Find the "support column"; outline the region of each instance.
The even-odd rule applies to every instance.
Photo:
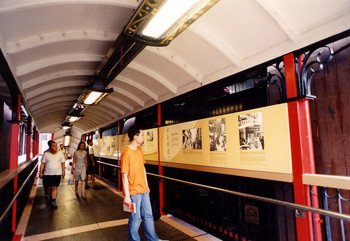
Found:
[[[31,158],[32,136],[32,118],[29,116],[27,120],[27,124],[26,139],[26,161],[29,161]]]
[[[14,97],[13,105],[12,114],[11,130],[10,135],[10,169],[17,169],[18,167],[18,157],[19,135],[19,131],[20,111],[21,97],[18,93],[16,100]],[[16,231],[17,221],[17,200],[13,203],[12,208],[12,231],[14,232]],[[14,178],[13,195],[17,194],[18,188],[18,176],[17,174]]]
[[[157,122],[158,126],[157,130],[158,142],[158,171],[159,175],[163,175],[163,168],[161,164],[161,158],[160,147],[161,143],[160,136],[160,127],[162,123],[161,114],[161,105],[159,102],[158,107],[158,115]],[[164,210],[164,181],[163,179],[159,179],[159,203],[160,215],[164,215],[165,214],[163,210]]]
[[[36,126],[33,126],[32,143],[33,141],[32,150],[33,156],[36,156]]]
[[[122,188],[122,181],[121,168],[118,168],[117,171],[118,184],[117,191],[123,191]],[[118,139],[120,134],[120,120],[118,120],[117,123],[117,131]],[[121,152],[123,150],[119,150],[118,158],[118,162],[117,165],[120,166],[121,166],[121,162],[120,158]],[[118,145],[117,149],[119,149],[119,145]],[[119,142],[119,138],[118,140],[118,144]]]
[[[36,156],[38,154],[39,150],[39,134],[38,134],[36,126],[34,126],[33,129],[33,156]]]
[[[297,98],[295,100],[288,102],[288,108],[292,157],[293,179],[294,199],[295,203],[308,206],[311,206],[310,187],[303,184],[302,177],[303,173],[315,173],[314,158],[312,135],[311,122],[309,107],[309,100],[305,98],[297,99],[299,96],[295,67],[296,67],[293,53],[284,56],[284,60],[286,83],[287,97],[288,99]],[[322,240],[320,230],[320,223],[318,222],[314,229],[313,226],[312,214],[309,212],[299,214],[296,218],[297,240],[300,241],[314,241],[314,231],[315,229],[315,234],[316,240]]]

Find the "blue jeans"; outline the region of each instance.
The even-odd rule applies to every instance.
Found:
[[[152,210],[150,200],[149,192],[142,194],[138,194],[131,196],[131,200],[136,206],[136,213],[131,213],[129,217],[128,227],[129,237],[129,241],[140,241],[140,237],[138,232],[142,219],[145,234],[147,241],[158,241],[159,239],[155,231]]]

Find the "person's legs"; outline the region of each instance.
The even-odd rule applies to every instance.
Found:
[[[78,197],[79,194],[78,189],[79,183],[79,179],[83,184],[85,181],[86,180],[82,179],[82,175],[80,170],[75,170],[75,193]]]
[[[51,195],[52,200],[55,200],[57,198],[58,192],[58,188],[59,187],[55,186],[50,187],[52,188],[52,197]]]
[[[87,180],[86,170],[84,168],[81,173],[81,177],[82,183],[81,192],[82,196],[85,200],[86,197],[85,196],[85,187]],[[85,181],[86,179],[86,183]]]
[[[49,204],[52,207],[50,208],[57,209],[56,200],[58,191],[58,187],[52,186],[50,187],[51,191],[51,200]]]
[[[78,189],[79,181],[76,177],[75,182],[75,194],[78,195]]]
[[[158,241],[159,239],[156,233],[154,225],[154,221],[152,211],[150,200],[149,192],[142,194],[141,209],[141,219],[142,219],[146,237],[147,241]]]
[[[137,195],[130,196],[132,201],[135,205],[136,211],[135,213],[130,213],[128,225],[129,240],[132,241],[140,241],[140,237],[138,231],[139,231],[139,227],[141,223],[141,215],[140,211],[142,195],[141,194],[137,194]]]
[[[86,182],[84,181],[82,181],[81,189],[82,197],[85,198],[86,198],[85,195],[85,188]]]
[[[51,207],[56,209],[57,207],[56,203],[56,199],[58,194],[58,187],[60,182],[61,176],[59,175],[55,175],[57,176],[51,176],[51,180],[50,183],[52,191],[51,196]]]
[[[47,182],[47,176],[43,176],[43,181],[44,195],[47,197],[49,197],[49,192],[48,188],[49,188],[47,184],[48,180]]]
[[[85,181],[84,179],[85,184],[85,188],[88,189],[90,189],[90,185],[89,187],[88,182],[89,174],[87,174],[86,177]]]
[[[94,173],[91,173],[90,175],[91,177],[92,185],[95,189],[96,186],[95,177],[94,178]]]

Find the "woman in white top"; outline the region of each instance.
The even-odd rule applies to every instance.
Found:
[[[86,168],[87,166],[87,153],[85,150],[85,142],[80,142],[78,146],[78,150],[74,152],[73,159],[73,166],[75,182],[75,194],[78,195],[78,189],[79,179],[81,182],[81,194],[83,199],[85,199],[86,198],[84,193],[85,191]]]

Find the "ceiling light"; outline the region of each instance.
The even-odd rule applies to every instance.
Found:
[[[83,93],[79,96],[78,101],[78,102],[83,104],[86,105],[96,105],[110,93],[113,92],[113,88],[109,88],[111,89],[102,90],[86,89],[84,89]]]
[[[70,146],[71,140],[71,136],[69,135],[65,135],[64,137],[64,141],[63,142],[65,143],[63,143],[65,147],[66,147]]]
[[[90,105],[96,102],[96,100],[100,98],[104,93],[100,92],[93,91],[91,92],[90,92],[84,101],[84,104],[89,105]]]
[[[213,5],[220,0],[157,0],[159,1],[151,0],[144,0],[136,11],[126,27],[124,31],[125,34],[145,43],[149,45],[153,45],[157,46],[168,45],[171,41],[213,6]]]
[[[197,3],[201,0],[188,0],[184,1],[174,0],[168,0],[161,6],[157,14],[152,18],[144,29],[143,28],[142,34],[146,36],[158,39],[175,23],[187,12]]]
[[[67,121],[68,119],[68,122],[72,123],[77,121],[82,117],[80,116],[68,116]]]

